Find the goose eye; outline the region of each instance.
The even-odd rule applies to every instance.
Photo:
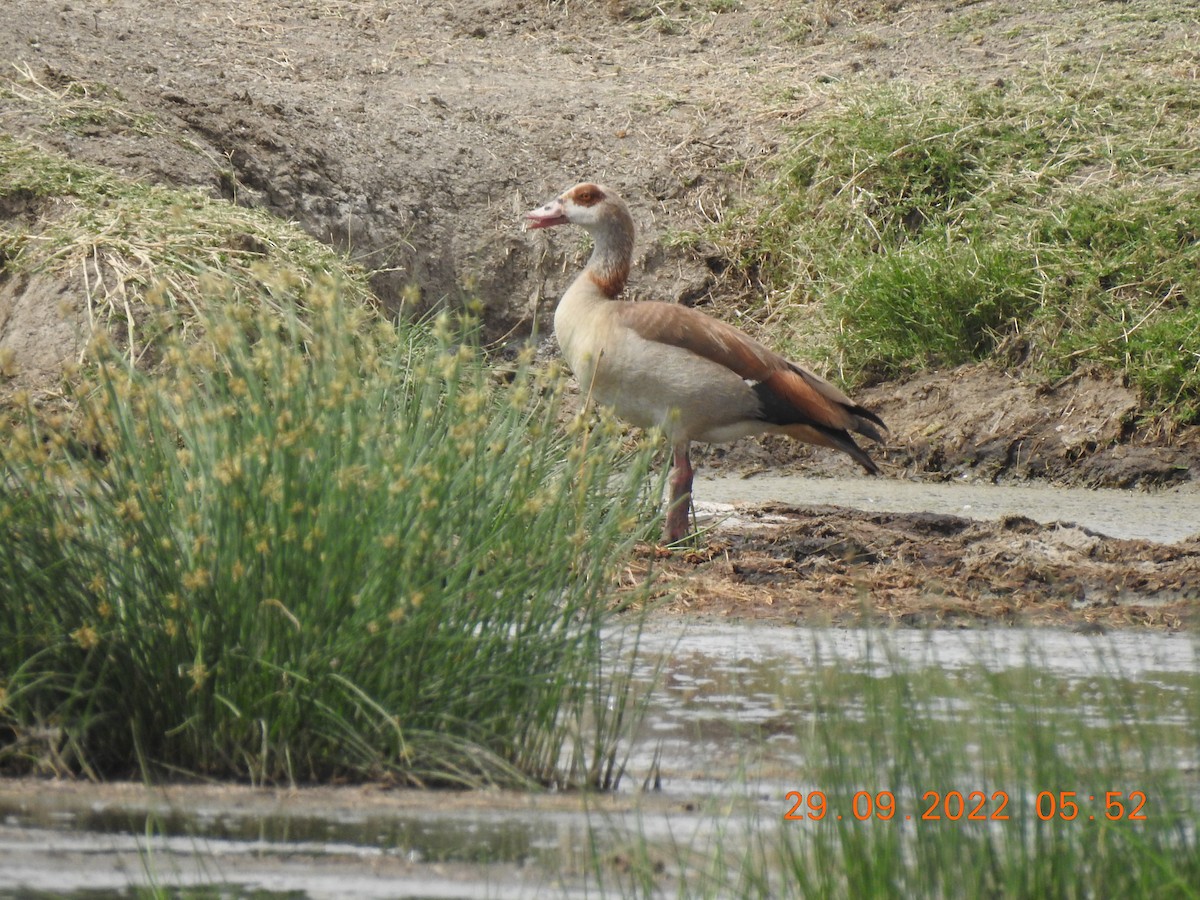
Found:
[[[575,202],[583,206],[591,206],[601,201],[603,196],[599,189],[593,186],[589,185],[577,190],[574,195]]]

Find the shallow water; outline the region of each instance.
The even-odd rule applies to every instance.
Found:
[[[856,675],[883,678],[898,674],[919,679],[924,671],[965,681],[991,675],[1037,669],[1063,694],[1062,712],[1102,727],[1109,720],[1103,696],[1081,701],[1077,688],[1104,678],[1155,691],[1167,705],[1193,703],[1200,686],[1200,642],[1191,636],[1143,632],[1119,632],[1091,637],[1059,630],[1026,631],[1013,629],[868,631],[859,629],[786,628],[718,622],[654,628],[644,636],[643,647],[651,660],[665,655],[667,660],[652,708],[630,763],[634,772],[652,763],[651,749],[661,752],[665,788],[670,791],[713,793],[754,781],[762,791],[784,786],[806,769],[804,736],[821,712],[808,700],[813,682]],[[732,746],[755,747],[755,760],[740,762],[736,780],[713,768],[712,759],[727,758]],[[1200,747],[1187,764],[1200,766]]]
[[[194,821],[185,833],[169,833],[156,816],[141,813],[142,827],[126,831],[77,829],[69,819],[53,829],[30,826],[23,815],[8,811],[0,828],[0,897],[29,897],[33,891],[52,897],[109,898],[128,896],[132,887],[154,885],[173,889],[218,888],[222,897],[476,897],[519,898],[539,895],[572,896],[570,867],[560,876],[554,860],[561,858],[556,826],[541,816],[537,822],[510,815],[500,824],[485,812],[458,815],[444,836],[432,841],[398,839],[397,832],[438,829],[437,813],[432,810],[402,818],[391,818],[383,834],[376,831],[372,821],[343,821],[346,840],[231,839],[209,836],[203,823]],[[586,818],[576,813],[570,825],[572,846],[586,848]],[[488,835],[499,835],[502,844],[526,843],[526,852],[489,844]],[[252,828],[259,820],[247,816],[236,821]],[[540,841],[540,860],[532,851]]]
[[[880,477],[815,478],[799,476],[758,475],[746,478],[726,475],[696,476],[695,491],[700,510],[719,516],[730,512],[706,504],[756,504],[775,502],[797,505],[836,505],[871,511],[896,512],[931,512],[994,521],[1010,515],[1022,515],[1042,523],[1071,522],[1115,538],[1134,538],[1169,543],[1200,535],[1200,491],[1193,485],[1155,491],[1135,491],[1057,487],[1043,484],[1000,485],[961,481],[930,483]]]
[[[1092,689],[1100,676],[1155,693],[1159,720],[1148,722],[1173,741],[1180,769],[1196,772],[1200,750],[1185,732],[1188,716],[1175,713],[1196,701],[1200,645],[1188,636],[1138,632],[1094,637],[1059,631],[977,630],[885,633],[740,624],[736,623],[657,623],[642,634],[638,682],[648,687],[658,660],[664,660],[662,676],[628,760],[628,773],[617,797],[592,798],[590,815],[578,797],[379,792],[363,802],[298,800],[307,795],[240,789],[188,801],[168,802],[153,791],[132,803],[86,785],[13,794],[0,781],[0,898],[47,896],[100,899],[127,896],[134,885],[154,884],[175,889],[215,885],[225,897],[562,897],[610,895],[593,882],[589,860],[595,846],[607,861],[621,856],[622,836],[702,847],[708,830],[719,828],[727,835],[752,820],[710,811],[713,803],[751,802],[776,817],[782,795],[804,785],[807,739],[820,708],[810,700],[812,684],[856,678],[886,679],[897,672],[967,679],[1034,668],[1045,676],[1047,710],[1104,727],[1106,691]],[[639,788],[658,777],[661,790],[644,795]],[[841,713],[850,719],[861,713],[850,700]],[[948,696],[944,714],[954,716],[956,697]]]

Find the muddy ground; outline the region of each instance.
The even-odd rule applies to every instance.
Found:
[[[816,85],[839,78],[926,81],[949,77],[994,81],[1057,56],[1102,62],[1086,0],[1023,11],[1003,2],[762,0],[651,3],[635,0],[474,0],[441,4],[410,0],[271,0],[267,2],[8,0],[0,17],[0,56],[20,94],[0,100],[0,130],[137,177],[197,188],[285,216],[374,269],[373,287],[391,310],[418,292],[422,307],[477,296],[496,342],[548,334],[551,305],[586,252],[582,240],[523,233],[519,214],[582,178],[606,181],[630,199],[641,234],[630,295],[729,309],[747,287],[722,277],[729,267],[709,246],[670,237],[701,228],[743,197],[795,120],[820,103]],[[758,534],[719,534],[712,545],[667,562],[670,578],[688,578],[670,609],[849,621],[861,615],[864,596],[882,619],[915,624],[980,621],[1184,625],[1196,608],[1198,544],[1155,546],[1010,522],[999,525],[829,510],[793,510],[791,525]],[[988,367],[968,367],[872,388],[861,395],[893,428],[879,456],[889,477],[1021,479],[1140,488],[1191,481],[1200,475],[1200,436],[1139,429],[1137,393],[1107,377],[1084,372],[1052,386]],[[34,356],[62,339],[55,298],[83,288],[80,284],[17,284],[0,271],[0,342]],[[846,461],[779,441],[747,442],[702,454],[705,465],[845,472]],[[1127,52],[1137,53],[1137,41],[1189,41],[1195,36],[1164,29],[1129,33]],[[74,116],[71,98],[103,98],[107,116]],[[0,214],[29,216],[32,211],[5,207]]]
[[[1070,523],[1043,524],[1015,515],[996,523],[934,513],[883,513],[824,506],[804,507],[766,505],[748,511],[750,522],[721,532],[691,551],[672,553],[646,546],[625,572],[625,584],[632,589],[652,570],[661,588],[654,607],[676,613],[837,626],[915,627],[1050,626],[1097,634],[1109,629],[1138,626],[1172,630],[1194,629],[1200,622],[1200,536],[1170,545],[1111,538]]]

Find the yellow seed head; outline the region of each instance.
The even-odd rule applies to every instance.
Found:
[[[192,680],[193,684],[192,691],[194,692],[199,691],[211,673],[203,662],[197,662],[182,673]]]
[[[89,625],[83,625],[71,633],[71,637],[80,648],[86,650],[91,650],[99,644],[99,636],[95,630]]]
[[[182,584],[185,590],[192,591],[203,589],[210,584],[210,573],[205,569],[198,568],[184,574],[182,580]]]

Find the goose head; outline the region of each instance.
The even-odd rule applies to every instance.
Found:
[[[542,206],[526,214],[527,226],[532,229],[548,228],[564,224],[575,224],[593,233],[597,230],[605,231],[624,226],[628,223],[628,229],[632,232],[632,221],[624,202],[615,192],[601,185],[590,182],[584,182],[574,186]]]
[[[598,285],[606,297],[615,298],[623,289],[630,270],[635,233],[633,220],[624,201],[613,190],[596,183],[583,181],[542,206],[527,213],[525,217],[529,229],[543,229],[565,224],[574,224],[586,230],[594,242],[593,254],[583,275]]]

